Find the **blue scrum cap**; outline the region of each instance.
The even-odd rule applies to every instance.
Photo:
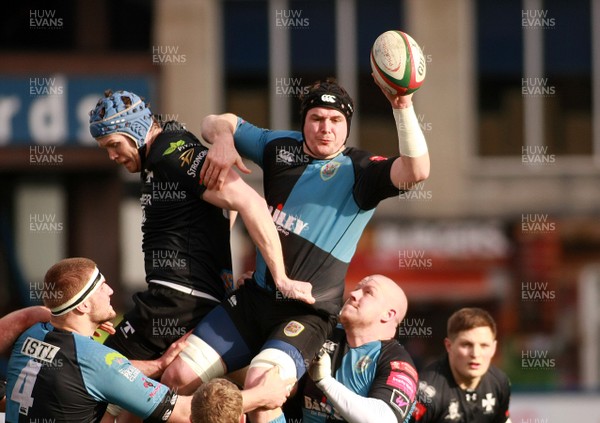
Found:
[[[133,139],[139,148],[143,146],[145,142],[146,136],[153,122],[152,112],[141,98],[137,95],[131,92],[125,91],[118,91],[114,93],[108,90],[98,102],[96,106],[90,113],[90,132],[93,138],[98,138],[116,133],[125,135]]]

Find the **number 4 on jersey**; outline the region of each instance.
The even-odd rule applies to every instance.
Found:
[[[30,359],[25,367],[23,368],[18,377],[14,387],[11,393],[11,400],[17,402],[19,405],[19,414],[28,415],[29,408],[33,405],[34,398],[33,400],[32,394],[38,374],[42,367],[42,364],[32,359]]]

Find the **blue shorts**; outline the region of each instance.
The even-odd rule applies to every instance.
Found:
[[[249,280],[234,292],[219,306],[213,310],[198,324],[193,333],[215,349],[224,361],[229,372],[245,367],[262,349],[273,348],[284,351],[295,361],[298,379],[304,374],[309,364],[316,355],[336,324],[336,316],[324,313],[301,301],[276,298],[275,294],[258,287],[255,282]]]

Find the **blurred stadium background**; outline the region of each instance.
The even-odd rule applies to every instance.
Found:
[[[275,128],[298,128],[298,98],[304,84],[335,75],[354,97],[357,106],[350,143],[382,155],[397,154],[394,123],[388,103],[371,80],[368,57],[371,44],[386,29],[402,29],[416,38],[427,58],[427,79],[414,98],[419,120],[428,141],[432,162],[431,177],[409,194],[382,203],[361,242],[347,281],[351,287],[366,274],[381,273],[395,278],[407,292],[411,307],[402,328],[403,341],[420,366],[442,352],[446,318],[455,310],[466,305],[486,307],[499,324],[499,347],[495,361],[513,380],[512,422],[522,422],[600,421],[600,26],[600,2],[590,0],[212,0],[140,0],[54,1],[30,0],[4,4],[0,22],[0,312],[38,303],[44,271],[65,256],[88,256],[96,261],[115,290],[115,308],[126,310],[131,293],[143,287],[138,176],[129,175],[108,160],[89,135],[86,115],[106,88],[131,90],[145,97],[157,115],[178,120],[197,133],[203,115],[230,110],[259,125]],[[234,238],[236,277],[251,267],[253,251],[240,224]],[[259,168],[247,179],[260,191]]]

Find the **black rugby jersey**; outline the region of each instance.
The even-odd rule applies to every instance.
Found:
[[[498,368],[491,366],[483,377],[475,390],[464,390],[458,386],[452,375],[447,354],[440,359],[425,368],[419,375],[419,390],[417,406],[413,415],[413,421],[420,423],[438,422],[459,423],[504,423],[508,421],[509,417],[510,383],[508,377]]]
[[[164,131],[154,140],[146,158],[146,146],[141,148],[142,166],[141,178],[142,186],[141,204],[143,212],[143,246],[147,282],[154,280],[176,283],[211,295],[218,300],[223,299],[226,292],[233,288],[232,264],[230,245],[230,224],[227,211],[212,205],[201,198],[206,188],[200,180],[200,171],[208,150],[199,141],[193,134],[187,131]]]

